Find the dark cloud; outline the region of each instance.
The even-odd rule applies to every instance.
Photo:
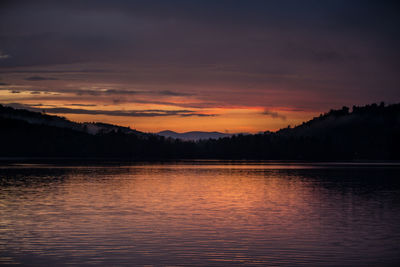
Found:
[[[10,85],[10,84],[2,82],[0,82],[0,86],[5,86]]]
[[[0,51],[0,60],[6,59],[10,57],[10,55],[3,53],[5,52]]]
[[[41,92],[37,91],[33,91],[29,94],[34,94],[32,95],[37,94],[41,94]]]
[[[267,109],[266,109],[261,113],[264,115],[269,116],[273,118],[278,118],[284,120],[286,120],[286,116],[283,115],[278,113],[278,112],[271,111]]]
[[[352,59],[354,57],[347,57],[347,58],[336,51],[318,51],[313,54],[313,58],[318,61],[323,62],[332,62],[344,60],[348,59]]]
[[[99,90],[73,90],[76,95],[103,96],[110,95],[119,99],[126,95],[151,94],[158,96],[189,96],[194,92],[206,103],[221,103],[226,105],[269,106],[278,102],[278,106],[305,106],[322,109],[329,105],[349,105],[380,100],[399,101],[400,39],[400,19],[398,15],[399,5],[397,1],[369,1],[353,0],[319,1],[315,0],[305,1],[286,0],[278,1],[245,0],[197,1],[125,1],[121,0],[73,1],[14,1],[0,9],[0,50],[4,56],[0,61],[0,72],[9,75],[21,73],[56,73],[73,75],[78,80],[95,83],[102,80],[120,81],[121,76],[133,88],[146,88],[142,91],[117,89]],[[66,70],[57,70],[61,65]]]
[[[9,91],[13,94],[18,94],[22,92],[18,90],[17,90],[11,90]]]
[[[78,89],[76,90],[68,90],[68,92],[72,92],[78,95],[91,95],[95,96],[104,95],[139,95],[137,94],[144,95],[152,95],[173,96],[189,96],[194,94],[177,92],[167,90],[161,91],[151,91],[133,90],[129,90],[111,89],[101,90],[97,89],[89,90]]]
[[[194,94],[186,93],[176,92],[168,90],[164,90],[162,91],[155,92],[153,93],[167,96],[189,96]]]
[[[102,90],[98,90],[92,89],[94,90],[88,89],[73,89],[66,91],[69,93],[73,93],[79,96],[84,95],[98,96],[103,95],[111,95],[118,94],[133,95],[138,93],[135,91],[123,91],[112,89]]]
[[[93,107],[98,105],[92,104],[68,104],[72,106],[88,107]]]
[[[133,90],[111,89],[69,89],[47,88],[35,88],[27,87],[19,90],[20,91],[32,91],[33,94],[48,93],[52,92],[55,93],[67,93],[74,94],[78,96],[88,95],[91,96],[108,96],[119,95],[123,96],[136,95],[145,95],[174,96],[191,96],[195,94],[189,93],[178,92],[167,90],[156,91],[154,90],[147,91],[143,90]],[[120,102],[124,102],[123,99],[115,99],[114,103]],[[0,88],[0,90],[11,90],[8,88]],[[1,85],[9,85],[7,84],[0,84]],[[48,80],[47,78],[42,80]],[[41,79],[35,79],[38,81]]]
[[[10,29],[3,29],[0,40],[7,51],[12,51],[13,57],[3,61],[4,66],[33,66],[82,62],[136,60],[141,63],[171,62],[194,63],[222,63],[229,61],[238,64],[257,62],[270,58],[277,49],[292,40],[296,45],[304,45],[316,49],[320,46],[316,43],[308,37],[314,36],[323,41],[326,32],[330,33],[326,41],[334,46],[337,42],[335,38],[379,36],[380,45],[388,45],[381,42],[382,38],[392,39],[399,22],[392,3],[386,2],[344,1],[309,1],[303,4],[296,1],[281,1],[277,2],[263,1],[152,1],[116,1],[112,3],[105,1],[88,1],[78,4],[68,1],[53,3],[49,1],[35,1],[35,5],[27,3],[9,6],[2,19],[4,25],[9,25]]]
[[[74,114],[97,115],[119,116],[130,117],[154,117],[177,116],[185,117],[192,116],[197,116],[201,117],[216,116],[215,114],[207,114],[194,111],[190,110],[161,110],[157,109],[139,110],[98,110],[78,109],[59,107],[44,108],[42,104],[36,105],[26,105],[18,103],[11,103],[6,105],[16,108],[21,108],[41,112],[45,110],[46,113],[55,114]],[[36,106],[40,106],[43,108],[36,108]]]
[[[114,72],[112,70],[94,69],[81,69],[69,70],[65,69],[63,70],[43,69],[37,70],[39,69],[0,69],[0,73],[37,73],[64,74],[70,74],[89,73],[110,73]]]
[[[25,80],[32,81],[38,81],[53,80],[57,80],[57,78],[51,77],[36,76],[33,76],[25,78]]]
[[[118,116],[137,117],[153,117],[176,116],[185,116],[183,117],[192,116],[216,116],[213,114],[204,114],[189,110],[127,110],[129,111],[121,110],[111,110],[113,111],[105,110],[93,110],[81,109],[59,108],[46,108],[46,113],[59,114],[75,114],[98,115]]]

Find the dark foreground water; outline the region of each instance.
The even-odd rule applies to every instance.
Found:
[[[399,165],[266,163],[254,162],[194,162],[190,163],[142,164],[119,166],[0,165],[0,264],[49,265],[148,265],[162,266],[201,265],[252,265],[357,266],[361,265],[392,266],[400,264],[400,169]]]

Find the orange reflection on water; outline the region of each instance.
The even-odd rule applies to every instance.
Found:
[[[386,214],[373,202],[366,201],[355,194],[345,194],[321,185],[322,180],[311,175],[314,171],[311,166],[291,164],[284,165],[242,164],[210,164],[206,162],[199,165],[183,164],[158,164],[112,167],[82,167],[38,168],[34,171],[25,172],[26,177],[19,182],[1,188],[1,213],[0,225],[3,233],[0,244],[7,253],[4,262],[23,262],[23,258],[44,259],[46,263],[63,261],[72,264],[125,264],[129,263],[166,265],[171,264],[211,264],[239,263],[264,265],[268,263],[289,264],[322,264],[324,258],[343,259],[345,253],[349,264],[369,247],[378,247],[371,241],[360,242],[365,234],[384,235],[395,230],[388,228],[394,218],[392,213]],[[376,221],[389,221],[385,227],[376,229]],[[362,218],[366,225],[362,227],[354,223],[354,218]],[[348,256],[346,249],[357,243]],[[325,175],[330,174],[322,169],[316,172]],[[350,235],[353,241],[342,241]]]

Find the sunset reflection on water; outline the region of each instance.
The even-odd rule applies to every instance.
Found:
[[[0,168],[1,185],[0,190],[0,230],[0,263],[44,264],[189,265],[220,265],[224,264],[269,265],[329,265],[392,264],[400,261],[400,228],[398,223],[400,218],[399,184],[396,179],[400,172],[399,167],[311,165],[307,164],[234,164],[204,162],[200,164],[152,164],[113,166],[9,166]]]

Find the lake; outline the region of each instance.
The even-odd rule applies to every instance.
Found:
[[[400,165],[393,163],[322,163],[219,161],[190,161],[163,163],[67,164],[0,164],[0,264],[47,265],[137,265],[172,266],[192,265],[215,266],[227,265],[296,266],[366,266],[394,266],[400,264]]]

